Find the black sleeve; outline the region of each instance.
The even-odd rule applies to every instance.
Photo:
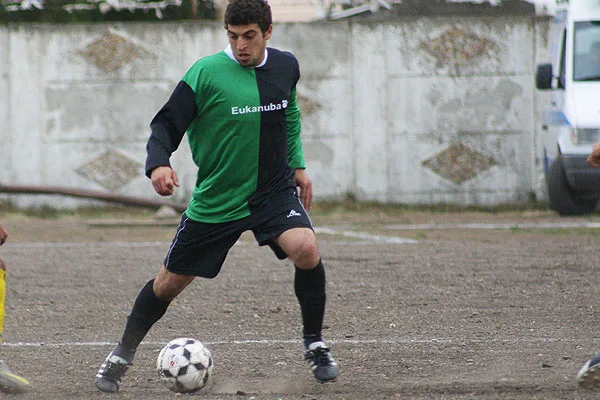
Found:
[[[191,87],[183,81],[180,81],[174,90],[169,99],[152,120],[150,124],[151,134],[146,146],[147,154],[145,169],[146,176],[149,177],[155,168],[161,166],[170,166],[169,160],[171,155],[178,147],[188,127],[196,116],[198,111],[195,99],[195,94]]]

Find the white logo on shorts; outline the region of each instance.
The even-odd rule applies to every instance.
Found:
[[[287,216],[287,218],[296,217],[303,215],[299,213],[293,209],[292,209]]]

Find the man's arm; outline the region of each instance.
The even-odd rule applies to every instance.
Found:
[[[147,143],[146,175],[152,180],[152,184],[156,192],[164,197],[173,194],[175,187],[180,187],[176,172],[172,169],[169,161],[172,154],[178,147],[187,129],[197,114],[197,106],[195,100],[195,93],[184,81],[180,81],[167,102],[156,115],[150,124],[151,134]]]
[[[301,113],[297,101],[296,88],[293,88],[286,111],[287,144],[288,142],[288,163],[295,171],[294,177],[296,186],[300,189],[300,198],[302,203],[306,210],[310,210],[312,202],[312,183],[305,171],[305,163],[301,138],[301,120],[300,122]]]
[[[286,113],[287,143],[288,145],[288,164],[294,169],[305,168],[305,162],[303,154],[303,148],[301,140],[301,113],[297,103],[296,88],[293,88],[285,113]]]
[[[294,178],[296,186],[300,189],[300,199],[306,211],[311,209],[313,193],[312,190],[312,182],[306,173],[304,169],[296,169],[295,172]]]
[[[184,81],[180,81],[167,102],[156,115],[150,124],[151,130],[151,134],[146,146],[147,152],[147,156],[145,168],[146,176],[151,177],[153,170],[158,167],[163,166],[171,167],[169,160],[171,155],[178,147],[187,129],[196,116],[198,111],[195,99],[195,93]]]
[[[600,167],[600,142],[598,142],[594,144],[592,151],[588,157],[587,160],[588,164],[592,166],[593,167]]]

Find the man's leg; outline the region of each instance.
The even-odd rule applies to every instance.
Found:
[[[321,340],[322,328],[324,316],[326,300],[326,289],[325,271],[321,260],[316,267],[309,269],[302,269],[295,266],[294,287],[295,293],[300,305],[303,325],[303,340],[306,347],[313,342]]]
[[[30,384],[26,379],[12,373],[4,361],[0,360],[0,391],[7,393],[21,393],[25,392],[30,388]],[[5,282],[6,272],[6,267],[3,260],[0,257],[0,345],[2,342],[2,337],[4,324],[5,306],[6,280]]]
[[[305,359],[310,363],[314,376],[319,380],[325,382],[337,378],[338,372],[338,367],[322,337],[322,330],[326,301],[326,283],[325,270],[318,249],[314,232],[308,228],[292,228],[281,234],[275,241],[294,263],[295,267],[294,287],[295,293],[300,305],[303,325],[303,342],[305,353]]]
[[[117,392],[123,376],[128,368],[132,363],[138,346],[154,324],[164,315],[171,301],[193,280],[195,276],[174,274],[168,271],[163,264],[156,278],[149,281],[140,291],[128,318],[122,338],[116,347],[108,356],[95,377],[95,384],[99,390],[106,392]]]

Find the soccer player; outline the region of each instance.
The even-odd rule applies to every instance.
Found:
[[[6,393],[24,393],[30,388],[30,384],[26,379],[12,373],[4,361],[0,360],[0,391]],[[3,260],[0,257],[0,345],[2,342],[2,337],[4,321],[5,308],[4,304],[5,298],[5,292],[6,284],[5,280],[6,272],[6,266]],[[0,245],[4,244],[8,236],[8,232],[0,224]]]
[[[578,384],[582,387],[588,389],[600,389],[600,352],[597,352],[594,357],[585,363],[578,373],[577,378]],[[600,141],[595,143],[591,152],[587,159],[588,164],[593,167],[600,168]]]
[[[198,168],[196,183],[192,196],[158,274],[141,289],[126,323],[122,338],[100,368],[95,378],[96,387],[103,392],[116,392],[126,371],[133,361],[137,347],[150,329],[165,313],[170,303],[195,277],[214,278],[219,272],[228,252],[244,231],[251,230],[260,245],[268,245],[279,259],[290,258],[294,264],[294,288],[302,315],[304,356],[311,366],[315,378],[323,382],[333,380],[338,376],[338,366],[321,336],[326,300],[325,272],[308,212],[312,201],[312,183],[306,173],[300,133],[300,113],[295,90],[300,76],[298,61],[291,53],[267,47],[273,29],[270,6],[263,0],[231,0],[226,9],[224,23],[229,43],[225,50],[198,60],[187,72],[151,123],[151,133],[147,145],[146,172],[157,194],[170,196],[179,185],[177,174],[170,166],[170,156],[178,147],[186,131],[194,162]]]

